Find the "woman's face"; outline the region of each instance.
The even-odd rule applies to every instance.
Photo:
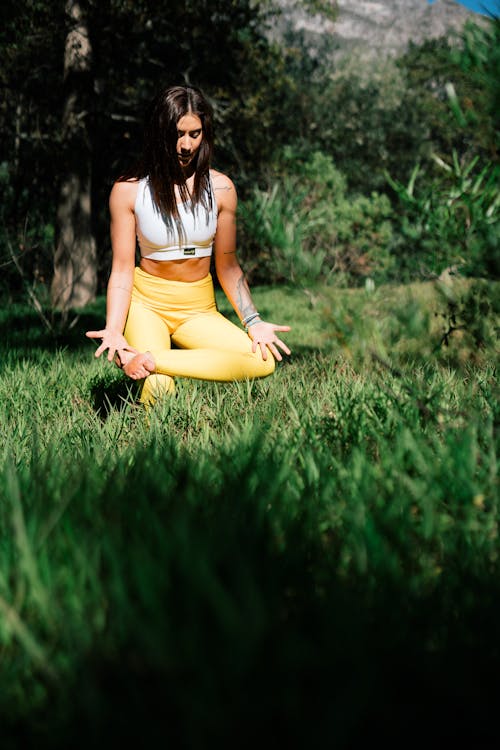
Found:
[[[177,123],[177,143],[176,150],[181,167],[185,169],[191,164],[197,153],[203,139],[202,124],[200,118],[192,113],[188,113],[179,119]]]

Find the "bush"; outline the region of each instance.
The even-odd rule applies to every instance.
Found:
[[[484,164],[489,161],[498,165],[500,138],[500,121],[498,113],[499,79],[499,57],[500,19],[492,19],[487,23],[484,18],[480,24],[466,23],[457,43],[451,44],[445,38],[427,41],[421,46],[411,45],[407,53],[398,60],[398,65],[404,77],[407,90],[413,92],[415,109],[426,133],[419,156],[424,158],[433,153],[446,160],[455,150],[464,163],[468,163],[477,155]],[[431,183],[434,178],[440,179],[439,167],[422,176]]]
[[[310,283],[333,274],[338,281],[354,283],[367,276],[385,277],[392,263],[388,250],[392,237],[390,200],[374,191],[370,196],[348,194],[345,176],[335,166],[331,158],[317,151],[307,159],[292,149],[285,149],[280,165],[264,188],[255,188],[249,199],[241,203],[240,209],[243,256],[247,273],[253,278],[267,283],[285,280],[294,283]]]
[[[400,267],[410,274],[419,271],[438,275],[447,267],[456,266],[469,276],[486,276],[498,279],[500,272],[500,195],[498,191],[500,168],[490,163],[481,164],[478,156],[467,162],[459,160],[458,153],[454,152],[449,162],[435,156],[435,161],[441,169],[441,179],[425,182],[422,188],[417,189],[417,182],[423,170],[417,165],[408,184],[404,185],[388,177],[400,201],[399,236],[393,248]]]
[[[303,97],[308,101],[303,107],[301,130],[297,141],[307,150],[319,150],[329,156],[346,177],[349,189],[366,195],[386,189],[384,174],[386,168],[402,180],[409,174],[415,161],[427,152],[428,146],[429,127],[418,106],[416,94],[406,83],[406,78],[393,61],[388,60],[371,64],[349,59],[332,69],[326,69],[317,83],[304,85]]]

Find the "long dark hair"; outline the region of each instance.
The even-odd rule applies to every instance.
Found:
[[[191,203],[193,213],[197,204],[201,204],[209,213],[212,209],[213,200],[209,176],[209,171],[213,150],[213,119],[211,106],[201,90],[192,86],[169,86],[159,91],[151,102],[147,111],[142,156],[137,165],[120,177],[118,181],[148,177],[152,191],[154,202],[168,225],[176,224],[180,240],[183,232],[174,189],[176,184],[182,201]],[[196,115],[201,120],[203,136],[195,161],[194,183],[192,194],[188,191],[185,174],[180,165],[176,149],[177,141],[177,122],[186,114]]]

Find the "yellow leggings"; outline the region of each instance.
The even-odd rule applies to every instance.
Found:
[[[275,360],[269,351],[267,361],[262,358],[260,347],[253,354],[251,338],[217,311],[212,278],[210,274],[201,280],[194,282],[171,281],[151,275],[137,267],[135,271],[133,292],[124,334],[130,346],[142,352],[150,351],[156,363],[156,372],[145,379],[141,395],[142,403],[153,403],[158,396],[174,390],[173,376],[219,381],[228,381],[267,376],[275,370]],[[171,344],[175,345],[178,349],[171,349]]]

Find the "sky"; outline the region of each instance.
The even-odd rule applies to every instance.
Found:
[[[491,14],[500,16],[500,0],[456,0],[461,4],[472,10],[486,15]],[[431,3],[435,0],[427,0]]]

